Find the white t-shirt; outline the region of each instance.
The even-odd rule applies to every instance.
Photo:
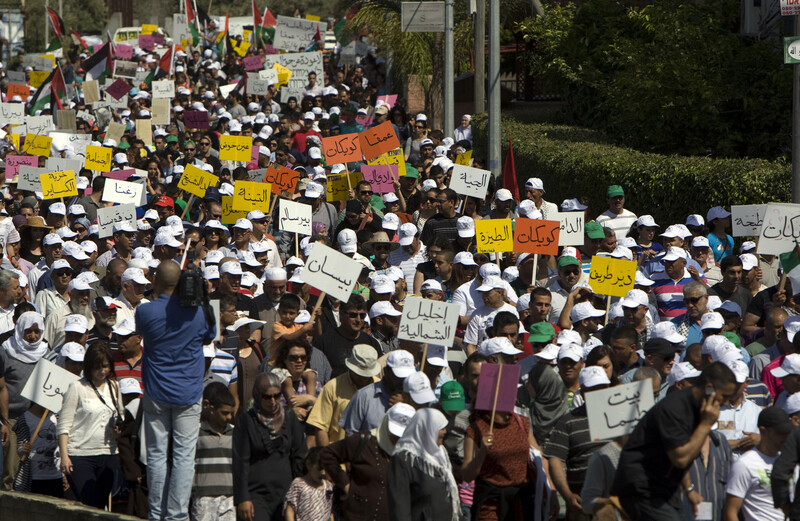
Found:
[[[486,323],[488,318],[502,311],[507,311],[518,317],[519,316],[515,306],[504,303],[502,307],[496,309],[481,305],[472,315],[468,323],[464,336],[464,343],[478,346],[481,342],[487,338],[486,329]]]
[[[627,234],[633,224],[637,219],[637,215],[624,208],[620,214],[614,214],[608,209],[596,218],[596,222],[600,224],[604,227],[612,229],[615,233],[618,240],[623,239]]]
[[[768,457],[755,448],[743,454],[733,465],[729,476],[726,493],[743,499],[741,511],[746,521],[783,521],[785,517],[782,511],[774,507],[771,486],[771,478],[772,466],[777,457]]]

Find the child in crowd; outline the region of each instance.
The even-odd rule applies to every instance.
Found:
[[[304,462],[306,474],[293,480],[287,492],[284,507],[285,521],[328,521],[332,519],[331,515],[333,491],[333,485],[327,480],[325,471],[320,464],[320,457],[323,447],[316,447],[310,448]]]
[[[30,407],[19,419],[13,428],[17,436],[17,451],[21,458],[25,457],[28,461],[21,463],[14,483],[14,489],[61,498],[64,497],[63,475],[60,470],[60,459],[56,432],[57,422],[56,416],[37,404],[32,402]],[[42,425],[32,443],[31,438],[39,425]]]
[[[314,330],[315,324],[315,317],[311,317],[309,321],[304,324],[295,323],[295,320],[299,314],[301,306],[301,299],[296,295],[289,293],[284,293],[280,298],[278,306],[279,321],[274,323],[272,331],[272,339],[270,347],[270,364],[274,365],[277,354],[282,344],[286,341],[304,338],[307,333]]]

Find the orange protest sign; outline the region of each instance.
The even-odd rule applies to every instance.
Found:
[[[361,146],[361,152],[368,161],[382,154],[400,147],[400,144],[394,131],[392,124],[388,121],[366,130],[359,134],[359,138]]]
[[[520,218],[514,220],[514,251],[522,253],[533,253],[554,255],[558,255],[558,247],[560,228],[560,221],[539,220]]]
[[[361,161],[362,157],[359,134],[346,134],[338,136],[326,137],[322,138],[322,143],[326,164],[330,165],[357,161]]]
[[[263,182],[271,184],[271,192],[275,194],[279,194],[283,191],[287,191],[293,194],[299,179],[299,173],[282,165],[272,164],[268,168]]]
[[[23,101],[26,101],[29,96],[29,86],[24,85],[9,83],[7,92],[7,96],[9,100],[16,96],[20,96]]]

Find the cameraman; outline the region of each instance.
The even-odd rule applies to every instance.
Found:
[[[204,371],[203,345],[212,342],[215,336],[215,326],[207,321],[203,306],[182,307],[178,291],[181,280],[181,270],[177,263],[163,261],[156,270],[154,285],[154,301],[137,306],[135,316],[137,333],[143,337],[144,350],[142,372],[146,434],[150,519],[187,519],[195,462],[195,450],[199,431]],[[172,442],[171,475],[167,475],[167,461],[170,438]],[[166,504],[166,511],[162,511],[162,504]]]

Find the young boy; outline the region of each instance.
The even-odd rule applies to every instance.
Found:
[[[235,408],[234,396],[222,382],[213,382],[205,388],[203,395],[203,410],[196,452],[196,463],[192,494],[191,513],[192,519],[198,521],[236,521],[236,512],[233,502],[232,463],[232,425]]]
[[[279,300],[278,308],[279,320],[273,324],[272,334],[272,338],[270,346],[270,364],[274,365],[276,356],[279,351],[282,344],[286,341],[300,339],[304,339],[306,334],[315,330],[315,325],[316,321],[313,315],[309,321],[303,324],[297,323],[295,321],[299,314],[301,305],[301,299],[296,295],[289,293],[284,293]],[[320,335],[321,331],[314,333]]]

